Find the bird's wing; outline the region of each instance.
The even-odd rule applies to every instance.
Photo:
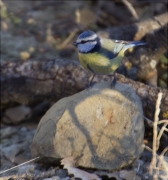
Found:
[[[124,46],[126,43],[126,41],[124,44],[124,41],[120,41],[120,42],[116,40],[105,39],[101,39],[101,48],[100,52],[101,51],[100,53],[104,54],[106,56],[110,59],[111,59],[115,58]]]
[[[117,54],[122,50],[120,49],[124,49],[122,48],[131,42],[120,40],[111,40],[114,44],[113,52],[116,54]]]
[[[136,46],[142,45],[146,45],[146,42],[138,41],[131,41],[115,40],[105,39],[101,39],[102,51],[103,53],[104,51],[107,57],[108,55],[108,58],[112,59],[117,56],[120,51],[122,50],[124,52],[129,48]]]

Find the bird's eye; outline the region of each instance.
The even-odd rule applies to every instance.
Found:
[[[83,39],[81,42],[82,44],[86,42],[84,41]]]

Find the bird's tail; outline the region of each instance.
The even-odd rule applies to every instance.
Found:
[[[142,41],[131,41],[129,42],[128,42],[124,45],[123,50],[125,51],[130,48],[137,46],[144,45],[148,44],[147,43]]]

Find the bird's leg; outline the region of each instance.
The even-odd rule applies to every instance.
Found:
[[[89,87],[92,87],[93,85],[93,80],[95,76],[95,74],[93,74],[93,76],[89,84]]]
[[[87,67],[93,74],[93,76],[89,84],[89,87],[92,87],[93,85],[93,80],[95,76],[94,72],[90,67],[88,64]]]
[[[114,71],[113,75],[113,79],[111,84],[111,88],[115,87],[116,83],[117,83],[116,72]]]

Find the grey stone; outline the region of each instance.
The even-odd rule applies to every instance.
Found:
[[[2,119],[3,122],[7,124],[17,124],[25,120],[27,116],[31,114],[31,108],[23,105],[21,105],[19,106],[9,108],[5,111],[4,116]]]
[[[105,169],[112,170],[124,167],[130,164],[137,159],[138,159],[143,150],[144,126],[142,105],[140,100],[133,89],[127,85],[119,83],[116,84],[115,88],[110,88],[110,82],[103,82],[95,85],[91,88],[69,97],[62,99],[53,105],[42,118],[38,126],[32,145],[32,152],[33,156],[39,156],[43,157],[54,158],[59,161],[62,158],[71,156],[76,160],[78,165],[83,167],[90,168]]]
[[[68,174],[67,170],[63,169],[58,169],[60,170],[56,171],[56,176],[59,176],[61,178],[65,178],[69,175]]]

